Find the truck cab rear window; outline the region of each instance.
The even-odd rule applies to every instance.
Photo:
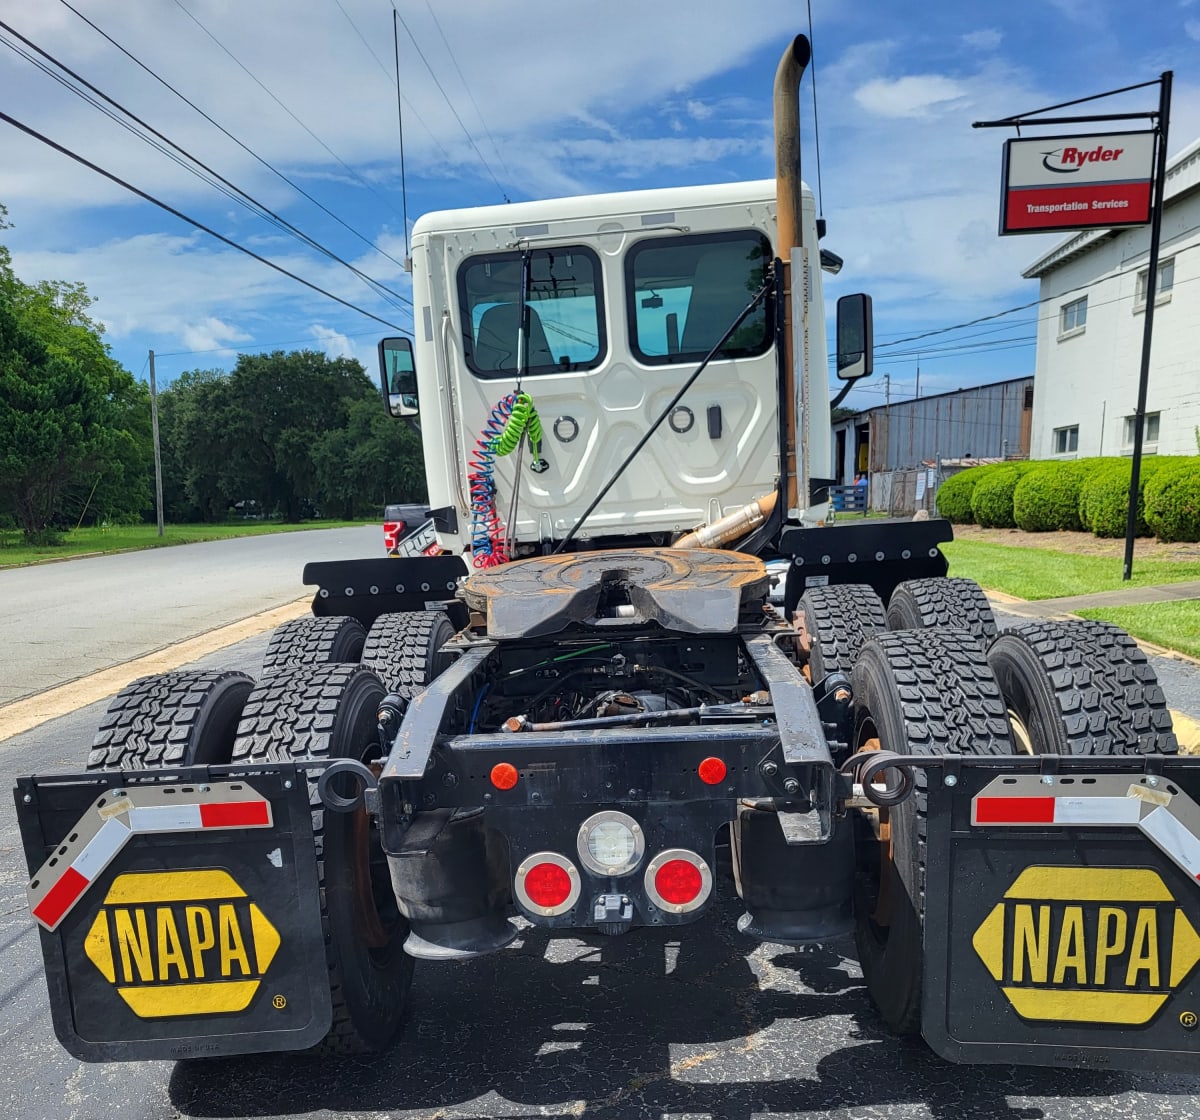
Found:
[[[560,246],[531,250],[529,287],[526,297],[529,314],[527,372],[532,375],[585,370],[599,366],[606,352],[600,264],[594,252],[581,246]],[[486,378],[511,378],[519,369],[519,309],[522,278],[522,253],[510,252],[471,257],[458,270],[458,286],[467,366],[475,375]]]
[[[628,322],[632,348],[639,360],[650,365],[695,362],[703,359],[761,286],[771,249],[766,238],[755,230],[648,239],[632,246],[625,260]],[[716,356],[723,358],[753,357],[764,353],[770,345],[769,299],[764,301],[747,317]]]

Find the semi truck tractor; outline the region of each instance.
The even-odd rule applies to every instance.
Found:
[[[95,1062],[322,1048],[333,1055],[388,1047],[402,1036],[412,970],[504,950],[525,926],[627,938],[715,921],[714,897],[736,890],[745,939],[800,945],[853,937],[869,993],[890,1030],[919,1034],[947,1060],[1198,1071],[1200,998],[1200,770],[1178,752],[1164,698],[1145,656],[1120,629],[1095,622],[1045,622],[1001,632],[979,587],[947,574],[945,521],[832,520],[823,271],[840,267],[801,176],[797,94],[809,47],[800,36],[784,50],[775,81],[777,180],[602,195],[427,214],[413,228],[414,335],[380,343],[383,406],[421,426],[434,539],[417,554],[307,565],[313,612],[273,633],[260,672],[181,670],[138,680],[114,698],[78,773],[20,777],[15,793],[56,1034],[71,1054]],[[871,300],[851,294],[837,301],[834,372],[845,381],[871,373]],[[786,567],[782,600],[772,602],[767,564]]]

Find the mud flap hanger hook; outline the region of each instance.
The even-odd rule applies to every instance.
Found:
[[[364,806],[369,795],[377,793],[378,788],[376,776],[365,764],[353,759],[337,759],[324,768],[317,781],[317,792],[322,805],[328,810],[341,813],[350,813]],[[354,796],[346,796],[338,792],[331,783],[338,774],[349,774],[354,782]]]

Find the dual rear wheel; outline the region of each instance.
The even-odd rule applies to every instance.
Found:
[[[1178,747],[1163,693],[1144,654],[1124,632],[1107,623],[1044,622],[998,635],[985,650],[976,631],[933,628],[891,631],[864,643],[853,670],[855,750],[872,748],[914,755],[1002,755],[1016,752],[1105,755],[1177,752]],[[920,1024],[928,798],[928,782],[923,768],[913,768],[913,795],[900,805],[864,818],[856,900],[856,941],[867,987],[887,1026],[899,1033],[917,1033]]]
[[[379,703],[389,690],[412,695],[444,668],[448,659],[439,651],[454,629],[440,611],[384,616],[367,664],[358,664],[371,637],[354,618],[306,618],[280,627],[271,638],[260,683],[241,672],[183,670],[135,680],[113,699],[95,737],[87,765],[90,770],[127,770],[250,762],[315,762],[346,758],[368,763],[381,755],[376,726]],[[402,949],[409,930],[397,907],[377,829],[366,812],[336,813],[326,811],[317,794],[318,768],[310,772],[309,788],[333,1015],[331,1031],[319,1048],[330,1053],[353,1053],[381,1049],[394,1039],[403,1022],[412,975],[412,959]],[[404,647],[387,653],[384,634]]]

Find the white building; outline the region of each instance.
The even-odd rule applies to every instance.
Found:
[[[1132,454],[1143,331],[1150,231],[1148,227],[1083,231],[1070,236],[1031,265],[1022,275],[1040,280],[1031,458],[1062,458]],[[1200,180],[1200,178],[1200,138],[1168,163],[1143,448],[1147,454],[1196,454],[1200,407]]]

